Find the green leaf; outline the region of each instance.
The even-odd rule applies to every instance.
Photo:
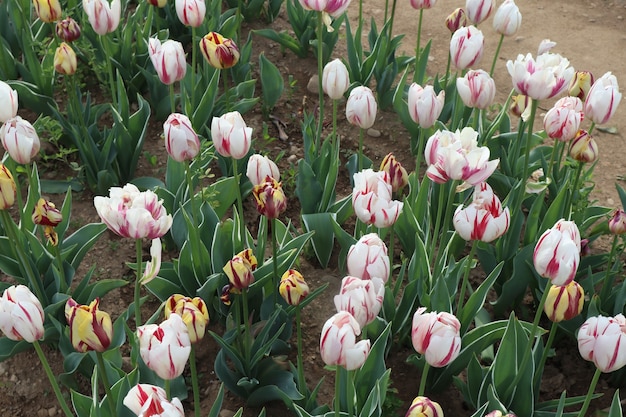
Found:
[[[334,238],[333,223],[336,218],[336,213],[313,213],[311,214],[302,214],[301,218],[306,231],[314,232],[311,242],[317,258],[323,268],[326,268],[332,254],[334,243]]]
[[[608,417],[623,417],[623,411],[619,394],[619,389],[617,389],[614,394],[609,411],[609,413]]]
[[[302,213],[307,214],[318,212],[318,205],[321,200],[323,192],[321,185],[309,163],[302,159],[298,160],[298,174],[296,177],[296,194],[301,204],[302,209]]]
[[[464,335],[472,321],[484,304],[488,293],[501,272],[504,262],[500,262],[492,271],[489,275],[481,284],[475,292],[471,294],[466,303],[463,307],[459,315],[459,320],[461,323],[461,335]]]
[[[259,56],[260,71],[260,75],[263,103],[263,109],[264,113],[269,114],[275,106],[283,93],[284,87],[284,81],[281,73],[279,69],[261,53]]]

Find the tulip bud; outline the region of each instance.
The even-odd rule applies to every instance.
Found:
[[[450,31],[452,33],[456,32],[459,29],[467,25],[467,18],[465,12],[462,8],[457,8],[446,18],[445,22],[446,26]]]
[[[593,122],[597,124],[604,124],[608,122],[615,112],[622,98],[616,77],[607,71],[601,78],[594,82],[585,100],[584,109],[585,116]]]
[[[503,235],[508,229],[510,221],[510,215],[508,207],[503,209],[500,199],[493,193],[492,189],[485,181],[475,187],[472,203],[465,208],[461,205],[456,209],[453,219],[453,224],[455,229],[460,236],[467,241],[472,240],[479,240],[485,242],[490,242]]]
[[[80,37],[81,33],[81,29],[77,22],[71,17],[68,17],[64,19],[57,22],[56,27],[56,33],[59,38],[66,42],[72,42],[76,40]]]
[[[413,8],[417,10],[425,9],[429,9],[433,7],[435,5],[436,1],[437,0],[410,0],[410,3]]]
[[[456,83],[457,91],[465,106],[474,108],[485,109],[489,107],[494,101],[496,90],[495,82],[491,76],[485,70],[471,70],[466,73],[464,77],[457,78]]]
[[[17,116],[18,104],[18,96],[17,92],[10,87],[6,82],[0,81],[0,102],[4,104],[0,108],[0,123],[4,123],[8,120],[13,118]]]
[[[548,137],[564,142],[570,141],[577,135],[580,124],[583,118],[582,109],[582,102],[576,97],[563,97],[557,101],[554,105],[546,114],[543,121],[544,128]]]
[[[224,273],[227,275],[232,286],[238,290],[249,287],[254,281],[253,271],[257,268],[257,260],[251,249],[246,249],[233,257],[223,268]]]
[[[360,86],[355,88],[351,91],[346,104],[346,119],[352,124],[364,129],[369,129],[374,124],[377,112],[377,103],[371,90],[368,87]]]
[[[323,71],[322,86],[324,91],[331,99],[336,100],[341,99],[348,89],[350,85],[349,73],[345,65],[340,59],[335,59],[325,65]]]
[[[592,163],[597,160],[599,151],[597,143],[593,137],[585,130],[580,129],[577,133],[573,140],[571,142],[569,150],[569,155],[576,160],[583,163]]]
[[[444,417],[443,411],[441,407],[438,403],[431,400],[426,397],[418,396],[413,400],[411,405],[405,416],[406,417]]]
[[[392,191],[396,193],[402,190],[402,188],[408,184],[408,174],[406,170],[395,157],[392,153],[388,153],[382,161],[380,166],[379,171],[385,171],[388,175],[389,181],[392,187]]]
[[[612,218],[609,220],[608,224],[609,230],[612,234],[616,235],[620,235],[626,233],[626,212],[621,209],[616,209],[613,214]]]
[[[281,183],[274,178],[270,178],[262,183],[254,186],[253,193],[258,210],[260,214],[265,216],[269,219],[276,219],[280,214],[286,210],[287,204],[287,200],[282,188]]]
[[[167,85],[173,84],[174,82],[182,80],[185,76],[187,67],[184,49],[181,43],[173,40],[168,40],[162,43],[157,38],[150,38],[148,48],[149,55],[154,67],[161,82]]]
[[[258,154],[254,154],[249,158],[247,166],[246,175],[252,184],[255,186],[265,182],[268,177],[278,180],[280,179],[280,173],[276,164],[268,157]]]
[[[580,259],[581,243],[580,234],[576,225],[574,222],[561,219],[552,228],[545,231],[539,239],[535,247],[533,255],[533,264],[538,274],[543,277],[550,279],[553,285],[563,286],[568,284],[574,279]]]
[[[16,185],[12,175],[8,168],[4,165],[0,163],[0,210],[5,210],[13,206],[15,201],[16,193]]]
[[[0,130],[0,139],[4,148],[15,162],[22,164],[29,164],[38,153],[40,148],[40,141],[36,131],[32,125],[28,121],[23,119],[19,115],[6,121]]]
[[[167,0],[148,0],[148,4],[149,3],[154,6],[159,8],[163,8],[167,4]]]
[[[183,114],[176,113],[172,113],[165,122],[163,126],[164,130],[165,146],[168,153],[173,159],[179,162],[189,161],[196,157],[200,149],[200,142],[198,136],[194,130],[188,117]]]
[[[53,61],[55,70],[57,73],[65,75],[72,75],[76,72],[77,66],[77,58],[75,52],[67,43],[63,42],[56,50]]]
[[[176,0],[175,5],[178,18],[184,25],[194,27],[199,27],[204,21],[206,10],[205,0]]]
[[[232,67],[237,64],[240,54],[238,47],[232,39],[226,39],[220,34],[216,32],[210,32],[202,38],[200,42],[200,48],[204,57],[209,64],[215,68],[220,69],[227,69]]]
[[[408,98],[408,108],[411,119],[421,127],[425,129],[432,127],[439,117],[443,109],[445,102],[445,92],[443,89],[436,95],[433,86],[428,85],[423,88],[415,82],[409,87]]]
[[[83,8],[88,17],[90,23],[94,31],[101,36],[116,30],[119,24],[121,16],[121,0],[83,0]]]
[[[361,329],[358,323],[350,313],[343,311],[336,313],[336,314],[326,321],[323,327],[320,339],[320,353],[323,361],[328,365],[338,365],[344,367],[348,371],[357,369],[363,365],[369,354],[370,350],[370,340],[362,340],[356,343],[356,336],[361,333]]]
[[[351,314],[359,324],[362,327],[372,322],[378,315],[382,306],[385,289],[384,282],[382,278],[363,279],[351,276],[347,276],[343,278],[339,294],[334,297],[334,303],[338,312],[345,311]]]
[[[465,10],[468,18],[475,26],[487,19],[492,12],[495,6],[495,0],[466,0],[466,5]]]
[[[588,71],[576,71],[574,76],[571,81],[569,87],[569,96],[578,97],[581,101],[585,101],[589,91],[594,83],[594,78],[592,73]]]
[[[89,351],[103,352],[107,350],[111,343],[113,332],[112,322],[109,314],[98,309],[99,303],[99,297],[92,301],[90,305],[81,305],[69,297],[65,307],[65,316],[70,329],[70,338],[73,346],[76,351],[82,353]]]
[[[209,316],[207,307],[202,298],[198,297],[192,298],[184,296],[180,294],[174,294],[168,298],[165,304],[164,313],[166,320],[172,314],[176,314],[180,316],[187,327],[191,344],[195,343],[203,338],[206,327],[209,322]]]
[[[140,355],[146,365],[160,377],[169,380],[176,378],[182,374],[191,351],[191,343],[186,324],[178,314],[173,314],[159,325],[153,324],[144,325],[137,328],[140,350]]]
[[[566,320],[570,320],[580,314],[582,310],[584,302],[584,289],[575,281],[573,281],[564,286],[559,286],[553,285],[546,291],[549,291],[546,302],[544,306],[544,311],[547,317],[553,322],[558,322]]]
[[[301,273],[293,269],[289,269],[282,275],[279,286],[279,291],[283,299],[290,305],[298,305],[309,295],[309,288]]]
[[[505,36],[513,36],[519,29],[522,22],[522,16],[517,5],[515,4],[514,0],[505,0],[500,6],[494,15],[493,26],[496,32]]]
[[[614,317],[608,317],[600,316],[588,318],[580,328],[577,335],[579,352],[583,358],[588,361],[593,361],[597,368],[604,373],[608,373],[620,369],[626,365],[626,318],[621,313]]]
[[[519,94],[512,97],[511,102],[509,109],[511,113],[515,116],[523,118],[525,120],[523,116],[528,108],[530,110],[531,98],[525,95]]]
[[[505,414],[501,411],[499,410],[494,410],[484,416],[485,417],[515,417],[517,416],[513,413],[509,413]]]
[[[33,211],[32,218],[34,224],[44,226],[44,235],[54,247],[58,242],[58,235],[54,229],[63,219],[60,211],[56,208],[54,204],[42,198],[40,198]]]
[[[435,312],[425,313],[426,308],[420,307],[414,315],[412,325],[412,343],[415,350],[419,353],[423,355],[427,363],[434,367],[444,367],[452,361],[459,355],[461,346],[460,327],[461,327],[459,320],[452,314],[445,312]]]
[[[548,39],[543,39],[540,43],[538,47],[537,57],[548,52],[555,47],[557,43]]]
[[[61,18],[62,12],[61,5],[59,0],[33,0],[36,12],[38,16],[43,22],[50,23],[56,21]]]
[[[366,280],[376,278],[380,278],[386,283],[390,274],[390,262],[387,248],[385,244],[376,233],[371,233],[362,236],[355,244],[350,247],[346,258],[347,270],[349,275]]]
[[[251,142],[252,128],[248,127],[240,113],[236,111],[226,113],[219,117],[213,117],[211,125],[211,135],[216,151],[221,155],[225,157],[231,157],[235,159],[242,159],[249,151]]]
[[[42,305],[35,295],[31,292],[29,288],[23,285],[9,286],[0,298],[0,329],[5,336],[11,340],[16,341],[24,340],[29,343],[42,339],[44,335],[44,313]]]
[[[358,218],[366,224],[373,224],[377,227],[388,227],[395,223],[403,207],[403,203],[392,199],[392,189],[387,172],[381,171],[375,172],[371,169],[366,169],[362,171],[354,174],[354,185],[352,197],[352,202],[355,213]]]
[[[484,48],[484,34],[473,25],[459,28],[452,36],[450,43],[450,50],[451,60],[457,69],[462,70],[466,69],[475,65],[481,60]]]

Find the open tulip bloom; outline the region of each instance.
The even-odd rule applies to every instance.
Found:
[[[356,343],[356,336],[361,333],[361,329],[358,323],[350,313],[342,311],[337,313],[326,322],[323,327],[320,339],[320,351],[323,361],[328,365],[336,365],[344,367],[347,370],[353,370],[361,367],[369,355],[370,347],[370,340],[362,340]]]
[[[334,297],[334,301],[337,311],[344,311],[348,312],[354,317],[361,327],[363,327],[373,321],[378,315],[382,306],[385,290],[384,281],[380,278],[373,278],[370,280],[349,276],[343,278],[339,294]]]
[[[466,241],[473,240],[479,240],[488,243],[503,235],[508,229],[510,222],[510,215],[508,207],[503,209],[501,202],[487,183],[481,183],[475,187],[472,203],[465,208],[459,206],[456,211],[453,218],[454,227],[458,234]]]
[[[184,410],[182,404],[178,398],[173,398],[172,400],[168,400],[165,390],[160,387],[148,384],[138,384],[129,390],[122,403],[137,416],[157,416],[180,417],[184,417]]]
[[[605,317],[603,316],[591,317],[582,325],[578,332],[578,346],[581,356],[588,361],[592,361],[601,372],[607,373],[620,369],[626,365],[626,319],[621,313],[614,317]]]

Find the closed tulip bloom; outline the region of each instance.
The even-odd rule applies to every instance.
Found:
[[[570,144],[569,151],[569,155],[574,159],[580,162],[587,163],[591,163],[597,160],[599,152],[597,143],[593,137],[585,130],[581,129],[576,134]]]
[[[5,103],[0,108],[0,123],[4,123],[13,118],[17,116],[18,104],[18,96],[17,91],[13,90],[6,82],[0,81],[0,102]]]
[[[418,10],[423,9],[429,9],[433,7],[436,3],[436,0],[410,0],[410,3],[413,8]]]
[[[59,0],[33,0],[36,12],[39,18],[44,22],[49,23],[54,22],[60,19],[62,14],[61,4]]]
[[[454,315],[446,312],[435,312],[425,313],[426,308],[420,307],[414,315],[412,325],[412,343],[415,350],[419,353],[423,355],[427,363],[434,367],[444,367],[456,358],[459,354],[461,346],[460,327],[460,323]]]
[[[16,341],[24,340],[29,343],[42,339],[44,335],[44,312],[40,302],[34,294],[25,285],[9,286],[3,293],[0,299],[0,329],[5,336],[11,340]]]
[[[377,103],[371,90],[368,87],[360,86],[355,88],[351,91],[346,104],[346,118],[350,123],[363,129],[368,129],[374,125],[377,112]]]
[[[200,42],[200,48],[204,57],[209,64],[215,68],[220,69],[227,69],[232,67],[237,64],[240,54],[238,47],[232,39],[225,38],[220,34],[216,32],[210,32],[202,38]]]
[[[276,164],[268,157],[258,154],[253,154],[248,161],[246,175],[250,181],[254,186],[267,181],[267,176],[276,180],[280,180],[280,173]]]
[[[123,404],[128,408],[136,415],[142,417],[156,416],[179,417],[184,417],[184,410],[182,404],[178,398],[174,398],[170,401],[167,397],[166,391],[160,387],[148,384],[138,384],[129,390],[123,400]]]
[[[287,199],[285,195],[280,182],[273,178],[270,178],[262,183],[254,186],[252,191],[257,207],[258,212],[270,219],[276,219],[280,214],[286,210],[287,204]]]
[[[373,224],[377,227],[388,227],[395,223],[403,207],[403,203],[392,199],[392,189],[388,174],[383,171],[375,172],[371,169],[367,169],[354,174],[354,185],[352,197],[353,208],[357,217],[366,224]]]
[[[382,306],[385,289],[383,280],[380,278],[373,278],[367,280],[351,276],[347,276],[343,278],[339,294],[334,297],[334,302],[337,312],[345,311],[351,314],[362,328],[363,327],[373,321],[378,315]]]
[[[5,210],[13,206],[15,201],[16,193],[16,185],[12,175],[8,168],[4,165],[0,163],[0,210]]]
[[[167,0],[147,0],[149,1],[147,2],[156,7],[163,8],[167,4]]]
[[[543,121],[545,132],[551,138],[565,142],[569,141],[575,137],[578,131],[581,122],[583,118],[582,109],[582,102],[576,97],[565,97],[558,100],[550,110],[546,114]]]
[[[489,17],[495,7],[495,0],[466,0],[466,5],[465,10],[468,18],[474,25],[478,25]]]
[[[539,56],[550,51],[551,50],[555,47],[557,43],[548,39],[543,39],[540,43],[538,47],[537,57],[538,56]]]
[[[343,311],[337,313],[325,322],[322,330],[320,340],[320,351],[322,359],[327,365],[338,365],[350,370],[358,369],[362,366],[370,352],[370,340],[362,340],[356,343],[356,336],[361,333],[361,329],[358,323],[350,313]]]
[[[191,348],[191,343],[186,324],[180,316],[176,314],[172,314],[167,320],[163,321],[160,325],[150,324],[138,327],[137,331],[140,349],[140,354],[145,364],[161,378],[169,380],[173,379],[181,375],[183,371],[190,354]]]
[[[56,50],[53,62],[55,71],[60,74],[67,75],[72,75],[76,72],[77,66],[77,58],[75,53],[73,49],[66,43],[62,42],[60,46]]]
[[[571,81],[569,87],[569,95],[574,97],[578,97],[581,101],[585,101],[589,91],[594,83],[594,78],[592,73],[588,71],[576,71],[574,76]]]
[[[579,315],[582,311],[584,303],[584,289],[575,281],[573,281],[564,286],[559,286],[553,285],[549,288],[546,302],[544,306],[544,311],[549,319],[554,322],[558,322],[571,319]]]
[[[334,17],[336,17],[343,13],[347,8],[349,6],[350,0],[300,0],[300,3],[304,9],[308,10],[312,10],[321,12],[325,12]]]
[[[616,77],[611,72],[607,72],[600,78],[594,82],[586,98],[584,106],[584,113],[591,121],[597,124],[604,124],[608,122],[615,112],[622,98]]]
[[[363,236],[353,245],[349,249],[346,260],[348,274],[352,276],[367,280],[375,278],[380,278],[386,283],[390,274],[390,261],[387,248],[385,244],[376,233],[370,233]]]
[[[50,226],[55,227],[64,219],[61,213],[52,202],[48,201],[43,198],[40,198],[34,208],[32,216],[32,220],[34,224],[45,226]]]
[[[434,125],[441,113],[445,103],[445,91],[441,90],[437,95],[435,92],[433,86],[429,85],[423,87],[413,82],[408,91],[408,104],[409,114],[412,120],[423,128],[427,129]]]
[[[395,157],[392,153],[388,153],[383,159],[380,166],[379,171],[383,171],[387,173],[394,193],[399,192],[408,184],[408,174],[405,168],[401,164]]]
[[[405,417],[444,417],[443,411],[441,407],[437,402],[433,401],[426,397],[418,396],[413,400],[411,405],[406,414]]]
[[[350,85],[349,73],[344,63],[339,59],[335,59],[325,65],[323,70],[322,85],[324,91],[332,100],[337,100],[343,97]]]
[[[579,231],[575,223],[561,219],[552,228],[545,231],[539,239],[535,247],[533,257],[533,263],[536,270],[540,276],[550,279],[553,285],[563,286],[568,284],[574,279],[580,259],[580,254],[581,248]]]
[[[294,306],[299,304],[309,295],[309,287],[301,273],[298,271],[293,269],[289,269],[282,275],[279,286],[279,292],[287,304]]]
[[[184,49],[180,42],[172,40],[168,40],[162,43],[157,38],[150,38],[148,48],[149,55],[153,65],[161,82],[167,85],[173,84],[174,82],[182,80],[185,76],[187,67]]]
[[[456,211],[453,218],[453,225],[458,234],[466,241],[477,240],[488,243],[503,235],[508,229],[510,222],[510,215],[508,207],[503,209],[501,202],[487,183],[481,183],[475,187],[472,203],[465,208],[459,206]]]
[[[56,33],[59,38],[66,42],[72,42],[76,40],[80,37],[81,33],[81,29],[77,22],[71,17],[66,17],[65,19],[61,20],[56,23]]]
[[[113,328],[111,319],[109,314],[103,311],[99,310],[99,298],[97,298],[88,305],[81,305],[71,298],[69,298],[65,307],[65,314],[66,320],[70,328],[70,337],[72,345],[77,352],[83,353],[89,351],[103,352],[107,350],[110,345],[113,334]]]
[[[607,373],[620,369],[626,365],[626,319],[621,313],[614,317],[597,316],[588,318],[580,328],[577,335],[579,352],[585,360],[594,362],[595,366],[602,372]]]
[[[522,16],[517,5],[515,4],[514,0],[505,0],[499,7],[494,15],[493,26],[496,32],[505,36],[511,36],[517,33],[522,23]]]
[[[200,149],[200,142],[198,136],[194,130],[188,117],[183,114],[177,113],[172,113],[165,122],[163,126],[164,130],[165,146],[168,154],[175,160],[179,162],[189,161],[196,157]]]
[[[110,188],[108,197],[98,196],[94,197],[94,205],[99,216],[109,229],[120,236],[138,239],[144,238],[153,239],[162,237],[170,228],[172,224],[172,216],[168,214],[163,206],[163,201],[153,192],[149,190],[141,192],[132,184],[127,184],[123,188],[117,187]]]
[[[34,158],[38,154],[40,147],[40,141],[37,133],[31,123],[19,116],[17,116],[6,121],[0,130],[0,139],[4,148],[15,162],[22,164],[30,164]]]
[[[479,63],[482,58],[484,49],[484,36],[482,32],[474,26],[466,26],[458,29],[452,36],[450,43],[450,51],[451,61],[457,69],[462,70],[472,67]]]
[[[248,127],[239,112],[235,111],[226,113],[220,117],[213,117],[211,125],[211,135],[216,151],[221,155],[225,157],[231,157],[235,159],[242,159],[249,151],[251,142],[252,128]]]
[[[457,8],[446,18],[445,22],[446,26],[450,31],[452,33],[456,32],[459,29],[467,25],[467,18],[465,12],[462,8]]]
[[[539,55],[534,59],[530,53],[525,56],[520,54],[515,61],[509,60],[507,63],[507,69],[512,78],[513,86],[518,93],[528,96],[536,100],[540,100],[555,97],[567,89],[574,75],[574,70],[569,64],[570,61],[560,55],[547,52]]]
[[[206,12],[206,7],[205,0],[176,0],[175,5],[178,18],[185,26],[198,27],[203,23]]]
[[[489,107],[494,101],[496,90],[495,82],[491,76],[485,70],[471,70],[466,73],[464,77],[457,78],[456,83],[457,91],[465,106],[474,108],[485,109]]]
[[[92,0],[83,0],[83,8],[88,17],[90,23],[94,31],[99,35],[103,35],[115,31],[119,24],[121,16],[121,4],[120,0]]]
[[[167,299],[165,304],[164,313],[166,320],[173,314],[179,315],[187,327],[187,329],[191,343],[195,343],[204,337],[206,327],[209,322],[209,316],[207,307],[202,298],[198,297],[193,298],[184,296],[180,294],[174,294]]]
[[[616,235],[620,235],[626,233],[626,212],[621,209],[616,209],[608,223],[609,230],[612,234]]]
[[[257,268],[257,260],[251,249],[246,249],[233,257],[223,268],[224,273],[226,274],[232,286],[239,290],[249,287],[254,281],[253,271]]]

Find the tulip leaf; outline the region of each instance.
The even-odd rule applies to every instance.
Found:
[[[484,304],[489,290],[492,288],[502,269],[504,262],[500,262],[491,272],[485,280],[481,284],[476,291],[472,293],[463,307],[459,315],[457,312],[457,314],[461,323],[461,335],[465,334],[470,324]]]
[[[369,395],[376,387],[380,379],[384,377],[390,371],[386,369],[385,360],[385,352],[390,338],[391,324],[387,324],[384,330],[372,345],[369,354],[367,358],[361,367],[356,373],[354,377],[354,386],[356,390],[357,398],[357,404],[361,405],[365,404]],[[384,401],[384,396],[387,390],[387,385],[381,387],[383,394],[382,401]]]
[[[263,113],[267,116],[275,106],[283,93],[284,87],[284,81],[280,70],[269,60],[265,56],[262,52],[259,56],[261,86],[263,99],[262,102]]]
[[[331,257],[334,245],[334,240],[333,223],[336,219],[336,213],[314,213],[312,214],[302,214],[301,218],[306,231],[310,231],[314,232],[311,241],[314,251],[318,260],[323,268],[326,268]]]
[[[78,392],[74,390],[71,390],[71,399],[73,407],[76,413],[80,417],[86,417],[92,415],[93,405],[92,398]]]
[[[298,160],[298,173],[296,177],[296,194],[301,204],[303,214],[315,213],[317,212],[319,201],[321,201],[323,191],[318,178],[309,163],[302,159]]]

